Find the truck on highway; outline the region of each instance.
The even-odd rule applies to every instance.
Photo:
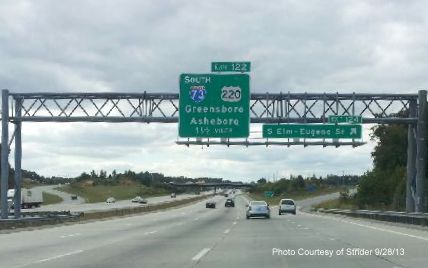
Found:
[[[41,191],[33,191],[29,189],[22,188],[21,191],[21,207],[24,208],[28,208],[39,207],[43,202],[43,196]],[[14,206],[14,203],[15,189],[9,189],[7,193],[8,203],[9,203],[11,208],[15,207]]]

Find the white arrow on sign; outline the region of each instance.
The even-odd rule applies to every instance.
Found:
[[[357,135],[357,129],[355,128],[351,128],[350,136],[351,135]]]

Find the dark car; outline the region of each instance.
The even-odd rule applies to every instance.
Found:
[[[227,199],[225,203],[225,207],[235,207],[235,203],[233,199]]]
[[[206,208],[215,208],[216,206],[216,202],[212,201],[207,201],[206,204]]]

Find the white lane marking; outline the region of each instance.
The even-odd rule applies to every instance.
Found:
[[[377,227],[357,223],[348,221],[343,221],[349,223],[350,223],[355,225],[372,229],[380,231],[382,231],[405,236],[422,240],[428,241],[428,238],[426,237],[418,236],[405,233],[391,230],[389,230]]]
[[[132,226],[134,224],[131,223],[129,223],[125,225],[129,226]]]
[[[224,234],[226,234],[230,232],[230,229],[226,229],[224,232]]]
[[[67,256],[78,254],[84,251],[82,250],[78,250],[71,252],[55,256],[40,260],[39,260],[34,263],[41,263],[56,259],[61,258]]]
[[[197,254],[192,258],[192,261],[199,261],[204,255],[210,251],[210,248],[205,248],[203,249]]]
[[[199,220],[199,217],[198,217],[194,219],[195,221]]]
[[[397,231],[390,230],[382,228],[358,223],[350,221],[335,219],[331,217],[316,215],[316,216],[333,220],[340,222],[348,223],[353,224],[358,226],[367,228],[379,231],[387,232],[399,235],[405,236],[422,240],[427,241],[428,241],[428,238],[426,237],[425,237],[414,235],[409,234]]]
[[[182,212],[181,215],[186,215],[186,213],[184,212]]]
[[[329,240],[334,241],[336,240],[333,238],[329,238]]]
[[[145,232],[144,235],[147,235],[157,233],[156,229],[155,231]]]
[[[306,227],[303,229],[308,230],[311,228]]]
[[[239,220],[241,218],[238,216],[237,215],[236,220]]]
[[[60,238],[64,238],[78,236],[82,234],[79,233],[73,233],[75,234],[64,235],[60,236]]]
[[[303,226],[299,224],[299,225],[296,226],[301,227]]]
[[[232,223],[235,225],[238,223],[235,221]]]

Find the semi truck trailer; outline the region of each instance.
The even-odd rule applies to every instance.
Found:
[[[34,191],[30,189],[21,188],[21,208],[28,208],[39,207],[43,202],[43,196],[41,191]],[[15,207],[14,206],[15,189],[9,189],[7,193],[8,203],[9,203],[11,208]]]

